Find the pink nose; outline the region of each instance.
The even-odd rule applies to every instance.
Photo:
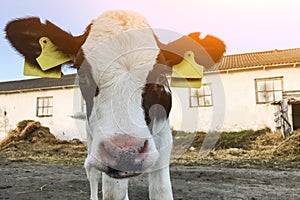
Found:
[[[111,173],[113,173],[108,175],[114,176],[118,172],[123,172],[127,174],[127,176],[140,174],[143,168],[144,160],[146,157],[149,150],[148,142],[147,140],[134,137],[127,135],[118,135],[111,139],[100,144],[100,153],[102,162],[109,167]]]

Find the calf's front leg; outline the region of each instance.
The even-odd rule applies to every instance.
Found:
[[[103,200],[128,200],[128,179],[115,179],[110,177],[104,173],[102,173],[102,190]]]
[[[98,186],[101,175],[101,172],[97,170],[93,167],[86,161],[85,163],[85,167],[86,171],[90,186],[90,199],[93,200],[98,200]]]
[[[170,178],[169,168],[168,166],[163,168],[149,173],[149,194],[150,200],[172,200],[173,198],[171,183]]]

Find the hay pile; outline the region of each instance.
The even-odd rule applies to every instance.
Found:
[[[274,150],[273,155],[278,158],[285,159],[293,161],[299,161],[300,163],[300,131],[296,132],[293,132],[295,133],[278,145],[276,149]]]
[[[31,120],[23,120],[17,124],[17,128],[9,131],[6,137],[0,143],[0,148],[7,148],[7,146],[14,144],[17,142],[22,141],[26,141],[34,143],[37,142],[55,142],[56,140],[55,135],[51,134],[49,128],[43,126],[38,122]]]
[[[251,131],[253,130],[238,132],[229,132],[220,133],[220,137],[213,149],[203,156],[202,152],[199,151],[203,141],[203,133],[199,133],[195,134],[196,137],[192,143],[193,148],[187,148],[188,150],[181,155],[172,156],[171,162],[174,164],[195,165],[213,165],[235,167],[247,167],[280,168],[298,168],[300,165],[300,131],[294,133],[289,138],[283,139],[281,132],[272,132],[268,129],[264,129],[257,131]]]
[[[6,157],[10,160],[25,160],[45,162],[61,162],[73,164],[74,163],[82,163],[87,153],[86,148],[82,142],[76,139],[70,141],[62,140],[57,139],[50,131],[48,127],[42,126],[40,122],[35,121],[31,120],[23,120],[16,125],[18,126],[14,129],[9,131],[7,135],[4,139],[0,141],[0,156]]]
[[[251,130],[238,132],[228,132],[220,133],[219,139],[212,150],[205,154],[201,154],[200,149],[207,133],[199,132],[197,133],[173,132],[174,143],[173,148],[173,154],[171,160],[171,164],[196,165],[201,165],[235,167],[275,168],[299,168],[300,164],[300,131],[293,133],[288,139],[283,139],[280,132],[271,132],[268,128],[256,131]],[[38,122],[31,120],[25,120],[18,123],[16,129],[10,131],[5,139],[0,142],[0,157],[4,157],[10,160],[25,160],[43,162],[78,164],[82,164],[87,154],[86,146],[80,141],[75,139],[71,141],[59,140],[49,131],[49,128],[43,126]]]

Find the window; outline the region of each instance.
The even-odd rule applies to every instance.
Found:
[[[37,100],[37,116],[40,117],[49,117],[53,116],[53,97],[38,97]]]
[[[197,89],[195,88],[191,88],[190,91],[190,107],[208,107],[213,105],[212,94],[211,84],[202,84],[201,88]]]
[[[263,103],[267,103],[275,101],[278,101],[282,99],[283,87],[283,77],[272,77],[274,78],[269,78],[255,79],[256,99],[256,101],[258,104]]]

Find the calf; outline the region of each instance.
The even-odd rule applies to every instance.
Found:
[[[11,21],[6,27],[6,36],[15,49],[24,55],[26,61],[37,68],[41,66],[37,59],[41,54],[41,38],[47,38],[54,44],[57,51],[70,58],[68,62],[78,70],[79,85],[87,107],[87,124],[86,122],[88,155],[85,162],[85,166],[90,186],[91,194],[90,198],[94,200],[98,199],[98,182],[102,173],[102,189],[103,199],[128,199],[128,178],[147,172],[149,176],[149,191],[150,199],[173,199],[169,171],[169,163],[172,144],[172,136],[168,120],[169,113],[171,108],[171,94],[166,75],[171,71],[171,67],[181,61],[186,51],[194,51],[196,63],[209,67],[219,61],[225,51],[225,46],[222,41],[212,36],[207,36],[203,39],[199,38],[200,33],[194,33],[180,38],[168,44],[162,44],[152,31],[144,17],[132,11],[115,10],[106,12],[92,22],[87,28],[83,35],[75,37],[49,22],[41,23],[39,18],[27,18]]]

